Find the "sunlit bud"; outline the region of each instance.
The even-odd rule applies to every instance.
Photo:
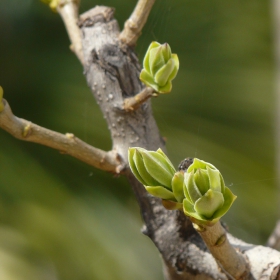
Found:
[[[179,67],[179,62],[177,54],[172,54],[170,47],[167,43],[162,44],[162,45],[157,42],[152,42],[149,47],[145,55],[143,63],[143,68],[140,74],[140,79],[143,83],[152,88],[158,93],[169,93],[172,89],[172,85],[171,81],[176,77]]]
[[[148,151],[142,148],[134,147],[129,149],[128,154],[128,159],[130,167],[132,172],[135,176],[145,187],[148,192],[153,195],[160,198],[168,200],[176,200],[172,192],[172,178],[176,171],[174,167],[168,158],[160,148],[156,151]]]
[[[184,192],[185,198],[183,202],[183,207],[184,213],[188,216],[190,216],[195,223],[213,224],[219,220],[229,209],[236,198],[232,193],[229,188],[225,186],[223,178],[218,169],[211,164],[195,158],[192,163],[188,168],[184,175]]]

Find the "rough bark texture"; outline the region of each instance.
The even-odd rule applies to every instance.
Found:
[[[84,70],[87,81],[101,109],[109,127],[113,143],[113,148],[118,154],[123,163],[123,172],[127,177],[136,195],[145,224],[143,228],[143,233],[150,237],[162,255],[165,278],[169,280],[194,279],[226,279],[230,277],[220,270],[215,260],[209,252],[201,238],[193,228],[189,219],[180,212],[166,210],[162,205],[160,200],[148,195],[143,186],[136,180],[127,167],[127,153],[128,147],[139,146],[150,150],[154,150],[160,147],[164,149],[164,143],[160,135],[155,121],[152,115],[150,101],[143,103],[137,110],[128,112],[123,109],[124,100],[140,92],[144,88],[138,78],[140,69],[137,57],[133,51],[119,40],[119,27],[113,16],[113,9],[106,7],[97,7],[81,15],[79,24],[83,35],[82,41],[84,56]],[[236,246],[248,259],[251,269],[251,279],[276,279],[278,272],[278,266],[280,262],[280,254],[276,251],[264,247],[247,244],[234,238],[229,235],[230,242]]]

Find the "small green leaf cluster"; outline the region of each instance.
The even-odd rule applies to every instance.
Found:
[[[195,158],[186,171],[176,171],[174,167],[168,158],[161,149],[154,151],[148,151],[142,148],[135,147],[129,149],[128,158],[131,170],[135,176],[144,186],[150,194],[163,199],[163,205],[169,209],[179,209],[184,211],[185,215],[189,216],[194,223],[201,224],[211,225],[217,222],[229,209],[236,198],[227,186],[225,186],[223,177],[217,168],[211,164]]]
[[[140,74],[140,79],[143,83],[152,88],[158,93],[169,93],[172,89],[172,85],[171,81],[176,77],[179,67],[179,62],[177,54],[172,54],[170,46],[166,43],[162,44],[162,45],[157,42],[152,42],[149,47],[145,55],[143,63],[143,68]]]

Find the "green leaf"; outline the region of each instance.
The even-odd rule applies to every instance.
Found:
[[[151,76],[155,76],[155,75],[160,68],[165,64],[164,58],[162,52],[161,46],[158,47],[153,49],[152,48],[149,52],[149,63],[150,73],[153,75]]]
[[[177,54],[172,54],[171,57],[172,60],[174,60],[174,66],[175,66],[172,73],[171,73],[169,77],[169,81],[172,81],[176,76],[178,72],[179,68],[179,60]]]
[[[207,169],[210,183],[210,188],[214,191],[216,191],[221,192],[221,185],[220,174],[219,170],[216,169],[212,169],[207,166],[206,169]]]
[[[171,81],[168,81],[165,86],[161,87],[158,87],[158,88],[157,92],[160,93],[165,94],[171,92],[172,88],[172,85]]]
[[[196,224],[199,225],[204,225],[211,226],[215,224],[215,223],[219,221],[219,219],[205,219],[207,218],[200,216],[194,209],[194,207],[186,198],[183,202],[183,210],[185,215],[190,217],[191,221]]]
[[[214,213],[213,218],[214,219],[220,218],[227,213],[227,212],[230,208],[237,197],[237,196],[234,195],[228,187],[225,187],[224,196],[223,194],[224,199],[224,203],[223,206]]]
[[[140,149],[136,149],[134,155],[133,159],[138,172],[143,181],[145,182],[144,185],[155,186],[159,185],[159,183],[150,175],[149,171],[147,171],[146,167],[143,161],[142,153],[138,150]]]
[[[144,151],[146,152],[142,152],[143,161],[146,169],[149,174],[158,182],[159,182],[159,185],[162,185],[170,189],[172,188],[171,184],[173,176],[175,172],[175,168],[169,164],[161,154],[153,151]],[[174,169],[174,171],[173,172],[170,170]]]
[[[159,148],[156,152],[160,154],[164,157],[166,162],[168,163],[167,166],[169,169],[170,167],[170,172],[172,173],[176,172],[176,170],[172,163],[165,153]]]
[[[161,186],[145,186],[147,192],[156,197],[162,198],[163,199],[176,201],[176,200],[172,192]]]
[[[184,176],[184,181],[186,188],[188,194],[192,203],[194,204],[202,195],[199,190],[194,181],[194,171],[190,172],[192,173],[185,173]]]
[[[175,66],[174,62],[171,58],[169,61],[158,70],[154,78],[155,82],[160,86],[164,86],[170,79],[169,80],[170,75],[173,71]]]
[[[192,163],[187,170],[187,172],[191,172],[193,170],[197,170],[198,168],[205,169],[206,169],[206,165],[207,166],[213,169],[217,169],[216,167],[211,164],[206,162],[202,160],[200,160],[196,158],[194,158]]]
[[[172,190],[175,197],[177,201],[181,203],[185,197],[184,192],[183,185],[184,187],[184,175],[183,173],[179,171],[174,174],[172,181]]]
[[[183,202],[183,210],[185,215],[188,216],[192,217],[199,220],[205,220],[195,211],[194,206],[194,205],[186,199],[184,199]]]
[[[207,170],[206,170],[199,168],[194,174],[194,179],[195,183],[199,190],[202,195],[203,195],[209,190],[210,186],[210,184]]]
[[[169,45],[170,44],[164,43],[161,48],[162,54],[164,58],[165,63],[167,63],[171,58],[171,49]]]
[[[197,213],[201,216],[203,216],[207,218],[207,219],[211,219],[211,218],[216,211],[223,206],[224,202],[224,198],[221,192],[214,191],[210,188],[207,193],[195,202],[194,208]]]
[[[128,151],[128,160],[130,168],[132,172],[139,182],[140,182],[144,185],[147,183],[143,180],[138,171],[134,161],[134,156],[136,149],[137,148],[129,148]]]
[[[225,187],[226,188],[223,177],[220,172],[219,176],[220,175],[221,189],[221,191],[224,195],[225,191]]]
[[[193,161],[193,163],[188,167],[187,172],[189,173],[194,170],[195,172],[198,168],[205,169],[206,169],[206,163],[203,161],[196,158],[194,158]]]
[[[150,74],[151,74],[150,69],[149,63],[150,51],[152,49],[160,46],[160,44],[159,43],[154,41],[154,42],[151,43],[145,55],[143,62],[143,68]]]
[[[152,76],[144,69],[142,69],[142,70],[139,77],[142,82],[146,85],[152,88],[157,92],[158,92],[158,86],[155,82]]]

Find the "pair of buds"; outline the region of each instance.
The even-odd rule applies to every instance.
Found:
[[[130,148],[128,154],[129,164],[132,171],[135,176],[144,186],[149,193],[164,200],[164,205],[172,205],[172,209],[180,209],[184,211],[185,215],[189,216],[195,224],[213,225],[227,212],[236,198],[227,186],[225,186],[224,180],[221,174],[217,168],[211,164],[198,159],[194,158],[192,163],[188,167],[186,171],[176,171],[171,162],[161,149],[154,151],[148,151],[142,148]],[[171,204],[165,202],[169,201]]]

